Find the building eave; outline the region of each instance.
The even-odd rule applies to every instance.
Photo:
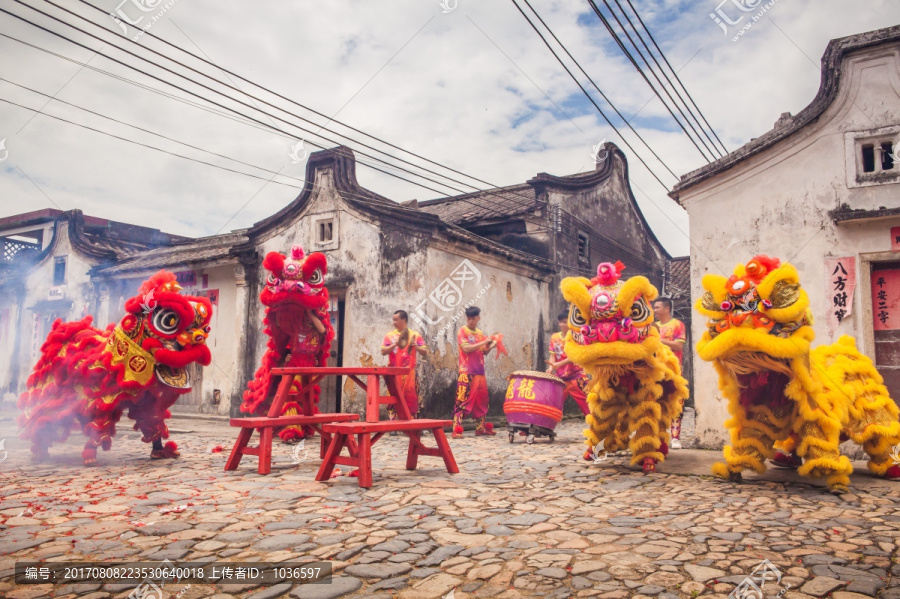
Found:
[[[799,113],[784,123],[723,157],[711,163],[684,175],[668,195],[681,205],[681,195],[686,191],[715,176],[733,168],[752,157],[770,148],[801,130],[808,125],[817,121],[838,96],[841,80],[841,63],[848,54],[870,47],[900,41],[900,25],[831,40],[821,60],[821,81],[819,89],[813,101]]]
[[[900,218],[900,208],[893,208],[891,209],[883,208],[875,210],[850,210],[845,207],[841,208],[828,213],[835,225],[839,226],[843,224],[854,224]]]

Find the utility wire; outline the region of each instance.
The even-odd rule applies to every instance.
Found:
[[[710,143],[715,154],[723,155],[722,154],[712,136],[708,133],[691,107],[681,94],[668,75],[629,16],[628,12],[624,9],[619,0],[612,0],[622,13],[628,23],[654,63],[671,88],[675,95],[681,102],[690,117],[693,117],[694,121],[700,129],[704,136]],[[652,74],[654,72],[653,67],[646,63]],[[660,83],[665,88],[664,84]]]
[[[602,0],[604,4],[610,12],[618,25],[621,31],[626,37],[640,58],[646,66],[651,75],[659,85],[662,90],[688,126],[706,150],[715,159],[718,151],[711,149],[704,138],[696,129],[690,119],[684,112],[679,104],[672,96],[668,89],[658,76],[636,42],[632,38],[627,29],[618,16],[610,4],[608,0]],[[594,0],[588,0],[595,6]],[[645,72],[641,69],[642,74]]]
[[[255,122],[249,122],[243,119],[236,118],[227,113],[181,98],[177,96],[95,67],[87,67],[97,72],[130,83],[139,87],[182,102],[206,111],[262,130],[271,132],[273,127],[266,125],[259,125]],[[0,32],[0,35],[49,54],[76,64],[83,64],[78,61]],[[481,209],[486,209],[486,206],[460,197],[459,201],[466,203]],[[541,222],[532,222],[536,227],[548,230],[552,227]],[[375,167],[368,164],[363,160],[357,159],[357,163],[379,170]],[[280,130],[274,129],[277,133],[282,134],[288,139],[295,139]],[[419,184],[397,176],[403,180],[415,185]],[[523,215],[523,219],[530,223],[527,218],[528,215]],[[359,195],[360,199],[368,200],[368,198]],[[533,203],[535,198],[527,198]]]
[[[0,97],[0,101],[15,106],[34,112],[53,119],[73,125],[123,141],[137,145],[160,152],[188,160],[223,170],[253,178],[263,180],[270,180],[267,178],[239,171],[233,169],[180,154],[111,133],[106,132],[96,128],[43,112],[39,109],[32,108],[5,98]],[[276,181],[270,181],[280,185],[283,185],[297,189],[302,189],[302,187]]]
[[[203,83],[190,78],[163,65],[138,55],[113,43],[114,48],[131,56],[207,90],[252,110],[255,110],[305,132],[319,137],[334,145],[343,145],[338,141],[333,140],[279,117],[258,109],[251,104],[230,96]],[[170,82],[110,56],[102,52],[96,51],[102,56],[138,72],[198,97],[232,112],[238,111],[189,91]],[[78,26],[68,23],[57,17],[25,3],[21,0],[13,0],[19,4],[103,43],[110,42]],[[249,95],[191,67],[173,59],[169,58],[150,48],[145,49],[187,69],[210,79],[221,85],[235,89],[243,95]],[[39,28],[89,50],[90,48],[63,35],[7,11],[0,10],[27,22]],[[455,191],[460,191],[445,183],[431,179],[421,174],[395,165],[390,165],[409,174],[446,187]],[[99,28],[105,33],[110,32],[98,24],[57,5],[49,0],[44,0],[49,4]],[[376,157],[364,152],[358,151],[361,155],[383,162]],[[311,144],[326,150],[326,146],[309,141]],[[436,193],[442,193],[441,191],[422,185]],[[256,119],[252,119],[265,126],[272,126]],[[253,118],[239,113],[248,118]]]
[[[657,160],[677,179],[679,177],[665,163],[656,153],[651,147],[620,112],[594,81],[586,72],[555,34],[533,7],[528,0],[523,0],[541,23],[548,31],[554,39],[576,65],[581,72],[590,82],[596,90],[606,102],[615,112],[629,128],[644,144]],[[547,43],[542,35],[542,39]]]
[[[670,191],[668,187],[650,167],[636,150],[631,146],[618,129],[612,122],[567,66],[562,60],[521,7],[516,0],[512,0],[513,3],[532,28],[541,38],[554,55],[557,60],[594,106],[603,118],[616,132],[625,144],[645,167],[667,192]]]
[[[640,23],[648,35],[652,43],[685,93],[700,116],[725,153],[727,154],[728,150],[706,118],[681,80],[676,71],[669,62],[665,54],[657,43],[651,31],[647,27],[639,13],[633,5],[631,0],[626,0]]]
[[[305,180],[287,175],[282,175],[278,172],[252,164],[184,142],[165,135],[115,118],[58,98],[2,77],[0,77],[0,81],[4,82],[63,104],[124,126],[132,128],[190,148],[222,158],[275,175],[279,175],[285,178],[292,179],[302,184]],[[110,135],[104,132],[91,128],[91,130]],[[59,119],[72,124],[79,124]],[[177,154],[172,155],[183,157]],[[121,137],[113,136],[122,139]]]
[[[219,106],[230,112],[233,112],[239,115],[243,119],[247,119],[259,123],[264,126],[260,128],[270,129],[273,128],[253,118],[238,112],[233,109],[227,107],[207,99],[187,90],[153,75],[149,74],[142,70],[122,62],[122,61],[113,58],[106,55],[104,55],[105,57],[131,69],[153,78],[157,80],[172,86],[180,90],[195,96],[212,103],[217,106]],[[74,44],[89,50],[91,49],[65,36],[39,25],[12,13],[8,11],[0,9],[1,11],[14,17],[24,21],[30,24],[56,36],[69,41]],[[153,62],[142,58],[137,56],[132,53],[122,49],[117,46],[115,48],[126,52],[153,65],[168,71],[185,79],[199,85],[205,87],[211,91],[218,94],[226,97],[234,101],[238,101],[233,98],[222,93],[197,83],[197,82],[190,79],[172,71]],[[94,38],[99,40],[96,36],[79,28],[66,23],[57,18],[50,15],[34,8],[26,4],[25,4],[18,0],[16,0],[18,3],[44,15],[55,20],[84,33]],[[484,209],[487,208],[483,205],[481,205],[468,200],[460,199],[462,201],[466,201],[471,204],[477,207]],[[392,175],[411,183],[421,186],[423,186],[419,183],[415,182],[403,178],[396,175]],[[366,165],[382,172],[386,172],[382,170],[370,165]],[[288,124],[294,126],[293,124],[288,122],[283,119],[279,119]],[[416,173],[410,173],[423,178],[425,177]],[[311,142],[309,142],[313,145],[317,147],[323,147]],[[544,225],[544,228],[549,229],[552,227]],[[591,229],[601,235],[601,234],[591,227]],[[280,133],[284,133],[283,131],[276,129]],[[529,198],[528,199],[533,202],[534,198]],[[243,104],[251,109],[253,107],[247,106],[249,105]],[[508,216],[505,214],[500,214],[500,216]],[[388,166],[394,167],[394,165],[388,164]],[[441,193],[435,190],[431,190],[437,193]],[[223,83],[214,79],[216,81],[221,84]],[[204,74],[205,77],[212,78]],[[484,193],[485,193],[483,190],[478,190]],[[374,159],[379,160],[378,157]],[[360,163],[365,164],[364,161]],[[390,175],[392,173],[385,173]],[[485,192],[490,194],[491,192]],[[286,111],[281,110],[285,113]],[[176,60],[172,62],[177,62]],[[240,89],[236,91],[241,91]],[[469,177],[474,179],[474,177]],[[193,70],[196,72],[196,70],[192,69]],[[54,4],[58,8],[58,6]],[[71,11],[66,11],[69,12]],[[82,18],[84,17],[79,17]],[[246,95],[248,94],[243,94]],[[240,121],[243,122],[245,121]],[[156,149],[158,148],[153,148]],[[380,161],[383,162],[385,161]],[[215,166],[217,165],[212,165]],[[400,169],[403,170],[405,169]],[[241,173],[244,174],[246,173]],[[623,248],[624,250],[624,245]]]
[[[670,114],[679,126],[685,133],[704,159],[710,162],[710,158],[707,154],[708,150],[704,151],[704,149],[694,138],[662,96],[646,75],[631,53],[626,47],[606,17],[597,6],[594,0],[587,0],[610,34],[619,47],[651,89],[657,96]]]
[[[271,126],[255,118],[241,113],[236,110],[184,88],[176,84],[149,73],[141,69],[105,54],[101,53],[104,57],[130,69],[141,73],[156,80],[213,104],[219,107],[249,119],[265,127],[271,128]],[[253,106],[218,91],[204,84],[176,72],[164,66],[137,55],[130,51],[116,46],[112,46],[117,49],[154,66],[186,80],[207,90],[224,97],[253,110],[257,110]],[[0,11],[56,36],[66,40],[78,46],[91,51],[95,51],[87,46],[68,37],[29,20],[21,16],[0,8]],[[388,166],[402,171],[412,175],[449,188],[462,193],[464,193],[447,184],[440,181],[436,181],[426,176],[386,162],[384,160],[366,153],[358,151],[359,154],[375,160]],[[18,3],[60,23],[76,30],[102,42],[109,43],[108,40],[104,40],[95,35],[36,8],[28,5],[20,0],[14,0]],[[378,167],[368,164],[370,168],[415,185],[422,187],[440,195],[445,195],[443,192],[418,182],[407,179]],[[314,133],[275,115],[263,112],[268,116],[275,118],[289,125],[310,133]],[[479,205],[480,208],[494,212],[497,216],[505,216],[505,214],[491,206]],[[317,136],[335,145],[342,145],[339,143],[320,134]],[[309,140],[310,145],[323,149],[327,149],[327,147]],[[282,129],[274,128],[278,132],[285,133]],[[100,27],[95,22],[91,24]],[[169,59],[176,63],[181,64],[176,61]],[[213,80],[221,84],[218,80]],[[203,75],[209,78],[209,75]],[[197,70],[186,67],[192,70]]]
[[[224,73],[235,77],[290,103],[388,146],[439,167],[497,189],[499,186],[467,174],[385,141],[346,124],[284,96],[218,65],[175,44],[148,32],[145,32],[158,41]],[[390,155],[383,151],[345,135],[336,132],[324,126],[270,103],[231,85],[164,55],[150,48],[145,48],[155,54],[191,70],[196,73],[250,98],[258,101],[326,131],[352,141],[362,146],[438,176],[481,192],[485,191],[474,185],[461,181],[398,157]],[[99,27],[96,23],[49,0],[45,0],[50,4],[82,20]],[[105,15],[103,11],[85,0],[78,0],[83,4]],[[432,180],[430,181],[441,184],[459,193],[468,193],[441,182]],[[267,113],[257,108],[260,112]],[[302,130],[306,130],[298,126]]]

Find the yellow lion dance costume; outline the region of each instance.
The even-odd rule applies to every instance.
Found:
[[[592,376],[592,387],[587,400],[591,412],[586,417],[587,428],[584,432],[588,449],[584,459],[590,459],[591,450],[602,442],[606,451],[617,451],[629,447],[633,453],[631,465],[640,464],[645,473],[655,472],[655,464],[663,461],[668,452],[669,430],[673,418],[680,413],[683,400],[689,395],[686,379],[682,378],[680,363],[671,350],[661,343],[659,332],[654,326],[654,316],[650,304],[658,295],[656,288],[643,276],[634,277],[623,283],[619,281],[623,266],[619,262],[599,264],[596,278],[570,277],[561,282],[562,294],[570,304],[569,327],[565,348],[566,356]]]
[[[774,444],[797,451],[799,474],[825,478],[829,490],[837,494],[847,492],[852,468],[849,459],[838,451],[842,433],[864,448],[870,457],[869,470],[887,479],[900,479],[900,466],[892,463],[891,450],[900,440],[900,414],[871,361],[857,350],[853,339],[843,335],[836,343],[809,350],[814,337],[807,293],[800,286],[798,274],[794,266],[766,256],[757,256],[745,265],[739,265],[730,278],[708,274],[701,283],[706,291],[695,308],[708,319],[708,330],[697,345],[699,357],[712,362],[719,376],[719,386],[728,403],[730,418],[725,424],[731,435],[732,445],[724,448],[725,463],[714,464],[713,473],[740,483],[742,470],[749,468],[763,474],[765,459],[775,456]]]

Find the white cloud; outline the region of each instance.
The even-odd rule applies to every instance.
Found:
[[[620,145],[628,156],[635,195],[655,232],[674,256],[688,253],[687,217],[595,111],[510,2],[459,1],[458,8],[444,15],[437,1],[256,2],[252,7],[233,1],[179,0],[150,31],[196,53],[186,34],[216,63],[330,116],[352,99],[337,118],[385,140],[497,185],[519,184],[541,171],[562,175],[592,168],[587,154],[603,137]],[[0,216],[53,206],[18,170],[26,172],[60,208],[195,236],[215,233],[257,192],[256,196],[226,227],[243,228],[277,211],[296,196],[297,190],[238,175],[139,147],[39,115],[19,132],[32,113],[0,102],[0,139],[5,137],[10,158],[0,165]],[[709,17],[717,1],[643,0],[635,3],[688,89],[730,151],[769,130],[782,111],[798,112],[812,100],[819,86],[818,63],[829,39],[878,28],[900,21],[900,6],[881,0],[848,3],[835,0],[780,0],[738,43],[732,43]],[[192,144],[300,179],[304,177],[304,164],[292,164],[288,153],[296,138],[311,139],[294,128],[287,137],[262,131],[148,92],[0,37],[1,77]],[[582,0],[531,1],[559,37],[626,116],[642,111],[633,124],[679,176],[705,163],[650,92]],[[220,165],[230,163],[50,102],[45,112]],[[393,200],[428,199],[437,194],[362,167],[357,170],[361,184]],[[92,55],[4,15],[0,31],[84,62]],[[39,108],[47,100],[0,81],[0,98]],[[98,55],[89,65],[163,87]],[[676,182],[628,132],[626,137],[668,185]],[[18,6],[13,10],[62,32],[62,28]],[[108,17],[84,10],[112,32],[119,30]],[[114,10],[119,1],[93,0],[106,11]],[[145,47],[164,49],[145,34],[140,43]]]

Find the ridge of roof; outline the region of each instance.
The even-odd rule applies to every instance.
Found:
[[[890,27],[830,40],[821,60],[821,77],[820,86],[812,102],[796,115],[789,118],[779,119],[779,123],[772,129],[719,159],[682,176],[680,180],[668,195],[680,204],[680,193],[718,174],[727,171],[749,158],[773,146],[819,118],[838,96],[841,79],[841,65],[844,57],[851,53],[870,47],[900,41],[900,24]]]

